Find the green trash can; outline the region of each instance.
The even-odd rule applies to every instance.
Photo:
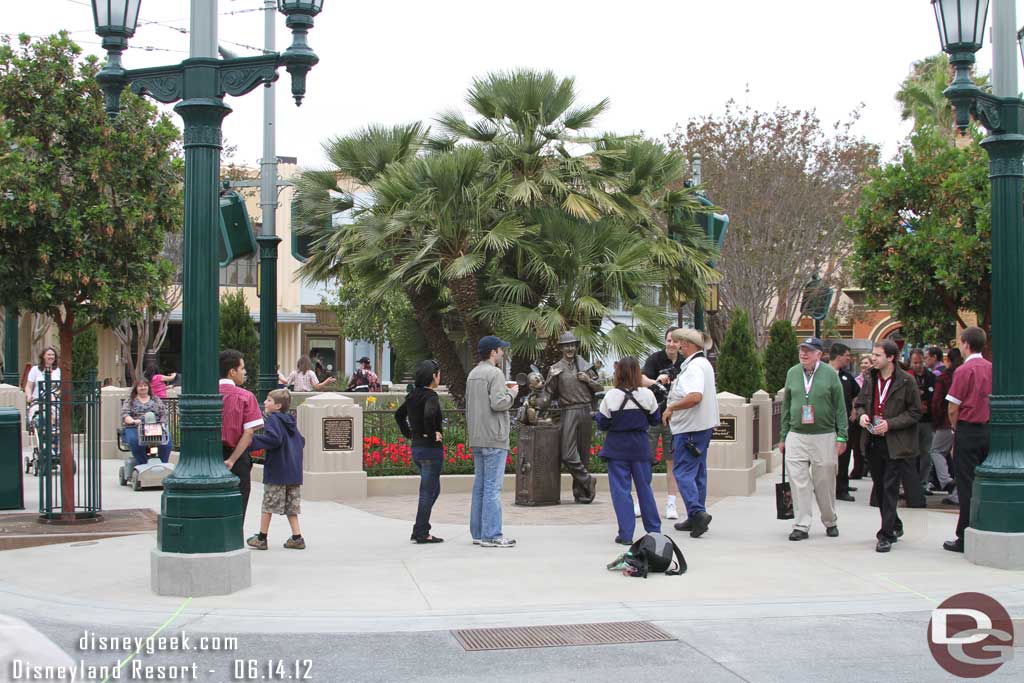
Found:
[[[21,438],[21,414],[17,408],[0,408],[0,510],[24,509],[23,468],[23,460]]]

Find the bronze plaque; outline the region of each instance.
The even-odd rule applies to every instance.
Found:
[[[350,417],[322,417],[323,445],[323,451],[353,451],[353,441],[354,419]]]
[[[712,441],[736,441],[736,422],[737,418],[734,416],[721,416],[719,425],[713,428]]]

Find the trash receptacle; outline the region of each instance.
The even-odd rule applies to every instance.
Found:
[[[23,459],[21,439],[21,415],[17,408],[0,408],[0,509],[4,510],[19,509],[24,509],[23,470]]]
[[[560,425],[520,425],[515,463],[516,477],[516,488],[515,505],[536,506],[556,505],[560,503],[561,484],[560,437]]]

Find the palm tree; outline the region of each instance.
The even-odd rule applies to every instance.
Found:
[[[901,116],[902,120],[913,119],[915,132],[928,125],[940,131],[952,142],[957,136],[953,106],[943,93],[948,86],[952,74],[948,56],[943,52],[916,62],[912,65],[911,73],[902,83],[895,97],[901,107]],[[989,84],[988,76],[974,76],[977,86],[987,89]]]

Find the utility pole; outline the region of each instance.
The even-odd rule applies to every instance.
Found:
[[[258,380],[258,397],[261,403],[269,392],[276,388],[278,380],[277,365],[277,269],[278,249],[281,239],[276,233],[277,186],[275,85],[271,84],[264,89],[263,151],[261,165],[261,183],[260,202],[262,221],[260,232],[257,238],[260,251],[260,364]],[[275,14],[277,7],[276,0],[264,0],[265,20],[265,53],[270,54],[275,51]]]

